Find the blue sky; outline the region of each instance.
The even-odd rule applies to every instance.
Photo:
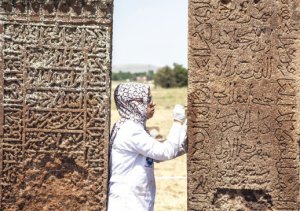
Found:
[[[187,50],[188,10],[188,0],[114,0],[113,49],[113,65],[128,64],[144,64],[160,66],[171,65],[175,62],[187,66]]]

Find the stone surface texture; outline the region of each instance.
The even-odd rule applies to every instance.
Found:
[[[299,105],[300,39],[300,1],[296,0],[189,0],[189,78],[188,107],[189,112],[188,131],[189,144],[188,161],[188,210],[218,211],[233,210],[248,211],[252,210],[267,211],[271,210],[296,211],[300,209],[299,190]]]
[[[0,210],[106,210],[108,149],[110,98],[111,41],[112,33],[112,0],[1,0],[0,5],[0,96],[0,185]]]

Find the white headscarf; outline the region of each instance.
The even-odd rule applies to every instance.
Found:
[[[148,104],[151,99],[149,98],[150,88],[148,85],[139,83],[129,82],[131,83],[122,83],[117,86],[114,93],[114,97],[116,106],[119,113],[121,117],[121,119],[115,123],[111,133],[110,144],[112,145],[118,130],[119,130],[121,125],[127,120],[131,120],[137,123],[143,124],[144,128],[146,123],[147,117],[147,108]]]

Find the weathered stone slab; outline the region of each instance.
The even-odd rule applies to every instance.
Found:
[[[299,148],[297,132],[299,132],[299,86],[300,58],[300,1],[293,0],[189,0],[189,117],[188,188],[188,210],[219,210],[299,210]]]
[[[0,42],[0,83],[1,87],[0,98],[0,131],[1,135],[0,146],[0,183],[0,210],[106,210],[108,140],[109,132],[111,49],[112,21],[112,0],[34,0],[30,1],[24,0],[1,0]]]

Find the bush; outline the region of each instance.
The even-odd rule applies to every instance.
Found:
[[[174,66],[173,69],[168,66],[166,66],[158,70],[154,76],[154,79],[155,85],[158,85],[164,88],[179,87],[187,86],[187,80],[188,82],[187,75],[187,69],[185,68],[181,65],[174,63],[173,66]]]
[[[187,69],[185,68],[181,65],[174,63],[174,67],[173,69],[175,73],[176,83],[178,87],[188,86],[187,85],[188,82]]]

